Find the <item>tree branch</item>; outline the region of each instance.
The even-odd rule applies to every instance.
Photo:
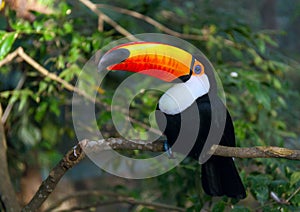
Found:
[[[105,191],[95,190],[91,190],[89,191],[79,191],[75,193],[69,195],[63,198],[62,198],[48,207],[44,212],[50,212],[62,205],[63,203],[72,199],[77,198],[91,196],[99,196],[97,197],[104,196],[108,196],[112,198],[115,198],[121,195],[113,192]]]
[[[111,110],[111,107],[107,104],[96,99],[95,99],[89,95],[85,92],[79,89],[61,78],[55,74],[50,72],[42,66],[36,61],[27,54],[24,51],[22,47],[18,47],[16,50],[9,54],[2,60],[0,62],[0,67],[10,62],[15,58],[19,56],[21,58],[30,65],[37,71],[45,77],[47,77],[56,82],[60,84],[66,89],[69,91],[74,92],[92,102],[96,101],[97,103],[98,104],[104,106],[107,110]],[[151,128],[140,121],[135,119],[129,116],[129,120],[133,123],[137,124],[142,127],[150,131],[159,135],[161,134],[160,131],[153,128]],[[116,106],[112,108],[127,114],[129,112],[120,107]],[[6,116],[4,120],[8,119],[7,118]]]
[[[79,206],[74,207],[63,211],[73,211],[77,210],[90,209],[94,207],[97,207],[111,204],[126,203],[132,205],[142,205],[150,208],[157,209],[161,209],[169,211],[185,211],[185,209],[179,207],[167,205],[166,204],[149,202],[147,201],[142,201],[134,199],[134,198],[119,194],[112,192],[103,191],[99,190],[94,190],[90,191],[82,191],[77,192],[74,194],[69,195],[63,198],[45,210],[45,212],[49,212],[54,210],[58,208],[61,204],[72,199],[77,198],[92,197],[88,199],[94,199],[93,196],[96,197],[110,197],[109,201],[106,200],[98,201],[91,203]]]
[[[209,153],[207,154],[227,157],[244,158],[283,158],[293,160],[300,160],[300,150],[293,150],[285,148],[269,146],[265,147],[264,146],[250,147],[230,147],[218,145],[213,145]],[[104,139],[96,141],[92,141],[84,140],[80,142],[83,147],[88,151],[100,151],[112,149],[117,150],[140,150],[156,152],[160,152],[164,151],[163,142],[165,141],[156,141],[152,143],[147,143],[144,141],[134,141],[134,142],[126,140],[122,138],[110,138],[108,139]]]
[[[126,203],[130,205],[142,205],[152,209],[155,209],[161,211],[183,211],[181,212],[187,211],[183,208],[180,208],[175,206],[165,205],[165,204],[149,202],[136,200],[134,198],[128,197],[118,197],[117,199],[106,201],[101,201],[89,204],[82,206],[76,206],[67,210],[63,210],[59,212],[70,212],[78,210],[85,210],[93,208],[102,206],[115,204]]]
[[[36,193],[29,203],[24,207],[22,211],[37,211],[43,203],[53,191],[59,181],[67,171],[83,159],[85,155],[80,146],[79,144],[72,149],[66,153],[62,160],[53,168],[48,177],[44,180]]]
[[[4,125],[13,107],[14,103],[9,103],[5,109],[3,114],[1,118],[1,121],[3,125]],[[26,79],[26,75],[24,74],[23,74],[16,87],[14,90],[18,90],[21,89],[24,84]]]
[[[110,25],[117,31],[121,34],[127,37],[133,41],[138,41],[138,39],[134,37],[131,33],[121,26],[116,22],[99,10],[98,11],[97,5],[88,0],[79,0],[80,2],[86,6],[97,15],[102,17],[101,18],[101,19],[106,22]]]
[[[42,66],[36,61],[32,58],[26,53],[24,51],[22,47],[18,47],[16,50],[9,54],[2,60],[0,62],[0,67],[10,62],[15,58],[18,56],[20,57],[30,65],[41,74],[44,76],[49,78],[54,81],[59,83],[60,84],[68,90],[72,92],[75,92],[83,96],[88,99],[93,101],[93,98],[89,96],[89,95],[75,87],[73,85],[62,79],[58,76],[55,74],[50,72]]]
[[[138,150],[145,151],[160,152],[164,151],[163,141],[157,141],[150,143],[143,141],[137,141],[133,142],[122,138],[109,138],[96,141],[92,141],[85,139],[79,142],[74,148],[67,152],[63,159],[59,162],[57,166],[53,168],[48,177],[42,184],[37,192],[28,205],[26,205],[23,211],[33,211],[37,210],[48,197],[54,189],[56,185],[61,178],[65,173],[68,170],[82,160],[85,156],[83,148],[88,151],[100,152],[112,149],[117,150]],[[284,148],[276,147],[250,147],[246,148],[238,147],[229,147],[217,145],[214,145],[209,153],[210,154],[222,156],[227,157],[250,158],[282,158],[294,160],[300,160],[300,150],[293,150]]]
[[[191,34],[186,34],[175,31],[165,26],[151,18],[135,11],[129,10],[122,8],[117,7],[104,4],[95,4],[88,0],[78,0],[82,3],[95,13],[101,21],[98,27],[101,31],[101,25],[103,21],[106,22],[112,26],[118,32],[132,41],[138,41],[138,39],[132,34],[113,20],[108,16],[98,9],[98,7],[107,8],[113,10],[122,14],[125,14],[133,17],[139,19],[143,20],[149,24],[166,33],[170,35],[184,39],[198,40],[203,41],[207,41],[211,32],[210,31],[209,29],[203,28],[201,32],[202,33],[201,35]],[[224,38],[223,40],[226,45],[230,46],[234,46],[238,49],[242,49],[243,47],[241,44],[235,43],[233,41]]]
[[[7,153],[6,155],[7,148],[4,127],[1,121],[0,122],[0,173],[0,205],[2,205],[3,206],[5,211],[20,211],[20,206],[18,203],[17,197],[14,191],[14,189],[10,179],[7,162]],[[2,108],[0,103],[0,120],[2,117]]]
[[[267,146],[245,147],[231,147],[216,145],[214,145],[211,149],[211,150],[210,154],[222,156],[226,157],[245,158],[283,158],[293,160],[300,160],[300,150],[295,150],[284,148],[272,146]]]
[[[204,36],[197,35],[193,34],[183,34],[173,30],[163,25],[157,21],[148,16],[146,16],[142,14],[135,11],[130,10],[118,7],[105,4],[98,4],[96,5],[100,8],[105,8],[110,9],[119,13],[128,15],[138,19],[140,19],[155,27],[163,32],[176,37],[184,39],[199,40],[206,40]]]

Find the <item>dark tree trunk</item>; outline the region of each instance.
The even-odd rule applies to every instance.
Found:
[[[7,163],[7,157],[6,152],[7,148],[6,143],[6,139],[3,125],[1,121],[2,113],[2,108],[0,103],[0,209],[3,208],[1,209],[5,211],[14,212],[12,211],[18,212],[21,210],[13,187],[10,178]]]

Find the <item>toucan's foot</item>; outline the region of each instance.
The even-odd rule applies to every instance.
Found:
[[[77,146],[76,144],[73,148],[73,154],[76,158],[77,156],[76,150]]]
[[[169,159],[175,159],[175,158],[170,146],[169,145],[167,141],[165,141],[164,144],[164,149],[167,154]]]

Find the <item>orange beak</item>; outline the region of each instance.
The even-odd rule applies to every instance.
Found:
[[[174,81],[176,79],[188,80],[193,75],[200,75],[204,74],[204,66],[189,53],[188,52],[177,47],[166,44],[155,42],[133,42],[114,47],[105,54],[101,59],[98,66],[100,70],[104,68],[108,70],[120,70],[132,72],[137,72],[151,76],[162,80],[168,82]]]

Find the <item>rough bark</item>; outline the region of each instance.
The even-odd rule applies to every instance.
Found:
[[[66,172],[68,170],[81,161],[85,156],[83,149],[86,151],[92,151],[101,154],[101,151],[112,150],[110,149],[119,150],[140,150],[145,151],[160,152],[164,151],[163,145],[163,141],[156,141],[152,143],[148,143],[144,141],[137,141],[133,142],[125,139],[119,138],[110,138],[106,139],[102,139],[97,141],[92,141],[85,139],[81,141],[72,149],[67,153],[57,166],[53,168],[49,175],[47,179],[43,182],[38,191],[30,202],[22,211],[35,211],[39,209],[42,204],[48,197],[52,192],[61,178]],[[226,157],[249,158],[283,158],[293,160],[300,160],[300,150],[293,150],[284,148],[276,147],[250,147],[246,148],[236,147],[228,147],[224,146],[214,145],[208,153],[209,154],[217,155]]]

